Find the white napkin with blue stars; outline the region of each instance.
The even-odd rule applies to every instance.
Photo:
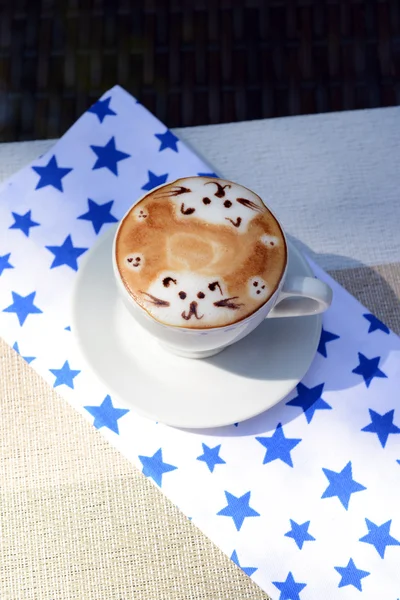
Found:
[[[122,88],[116,86],[91,107],[51,150],[5,183],[0,191],[0,334],[55,388],[149,478],[274,600],[382,599],[398,600],[400,591],[400,340],[389,329],[316,266],[316,275],[334,287],[333,307],[324,315],[322,336],[312,368],[287,399],[257,418],[215,431],[192,433],[171,428],[139,417],[123,400],[112,398],[93,373],[86,370],[70,330],[70,294],[82,257],[106,228],[119,220],[128,208],[146,190],[175,178],[197,174],[210,174],[211,169]]]

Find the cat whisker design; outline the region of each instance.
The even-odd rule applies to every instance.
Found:
[[[227,298],[214,302],[214,306],[219,307],[223,307],[228,308],[234,310],[239,310],[241,306],[245,306],[244,305],[243,303],[239,303],[233,302],[234,300],[238,299],[238,295],[233,297]]]
[[[187,314],[184,310],[181,314],[181,315],[184,320],[189,321],[193,315],[198,321],[202,319],[204,315],[199,316],[197,313],[197,309],[198,305],[196,301],[192,301],[190,304],[189,311]]]
[[[161,299],[149,293],[139,290],[139,294],[140,293],[146,296],[147,296],[149,302],[150,302],[156,306],[163,307],[168,307],[170,306],[170,302]]]
[[[169,191],[166,193],[155,194],[157,199],[161,198],[165,198],[174,197],[181,195],[181,194],[190,193],[192,190],[183,186],[178,186],[180,187],[173,188]]]
[[[254,211],[261,213],[265,211],[262,208],[252,201],[244,198],[237,198],[236,201],[240,204]]]

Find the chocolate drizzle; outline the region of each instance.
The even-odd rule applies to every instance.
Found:
[[[238,295],[234,297],[226,298],[216,302],[214,302],[214,306],[219,307],[223,307],[228,308],[234,310],[238,310],[241,306],[245,305],[241,303],[236,303],[232,301],[238,299]]]
[[[236,221],[231,220],[233,219],[227,218],[225,219],[229,221],[230,221],[234,227],[238,228],[240,225],[242,221],[241,217],[237,217]]]
[[[210,291],[216,291],[214,290],[218,287],[219,290],[222,296],[223,293],[221,287],[218,281],[216,281],[209,284],[208,287]]]
[[[254,211],[261,212],[263,212],[263,209],[255,203],[253,201],[243,198],[237,198],[236,201],[242,205]]]
[[[178,188],[174,188],[171,192],[170,195],[173,196],[177,196],[182,194],[191,192],[191,189],[187,188],[183,186],[179,186]]]
[[[214,195],[219,198],[225,197],[225,188],[231,188],[231,185],[227,184],[224,186],[223,186],[215,181],[210,181],[205,184],[206,185],[213,184],[217,186],[217,191]]]
[[[187,314],[184,310],[181,314],[182,318],[187,321],[189,321],[193,315],[198,321],[202,319],[204,315],[198,316],[197,311],[197,306],[198,306],[197,302],[193,301],[190,304],[190,309],[188,313]]]
[[[177,280],[172,278],[173,277],[165,277],[163,280],[163,285],[168,288],[171,282],[172,282],[176,285],[177,284]]]
[[[189,207],[191,208],[185,208],[185,206],[183,202],[180,210],[182,214],[186,215],[190,215],[194,213],[195,212],[195,208]]]
[[[148,301],[155,305],[155,306],[164,307],[168,307],[170,306],[170,302],[161,299],[154,296],[153,295],[143,291],[139,290],[139,294],[140,293],[148,297]]]

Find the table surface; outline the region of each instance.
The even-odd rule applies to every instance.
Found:
[[[0,457],[1,522],[3,547],[0,569],[0,595],[3,600],[27,599],[146,600],[155,598],[216,600],[221,598],[266,599],[266,595],[95,430],[63,400],[12,350],[0,339]],[[211,164],[214,170],[257,191],[273,209],[297,244],[396,332],[400,334],[400,171],[398,167],[400,130],[400,108],[370,110],[179,129],[174,132]],[[48,150],[55,140],[0,144],[0,181]]]

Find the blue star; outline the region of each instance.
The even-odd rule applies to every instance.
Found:
[[[210,172],[208,173],[197,173],[198,176],[204,177],[208,177],[219,178],[219,175],[215,174],[217,173]]]
[[[390,331],[388,327],[383,323],[375,316],[372,314],[367,313],[362,316],[371,324],[369,326],[368,333],[371,333],[375,331],[380,330],[386,334],[390,334]]]
[[[249,506],[251,492],[250,491],[239,497],[237,497],[226,491],[225,492],[226,499],[228,503],[226,507],[219,511],[216,515],[232,517],[236,528],[239,532],[246,517],[256,517],[261,515],[259,513]]]
[[[139,455],[139,458],[143,466],[142,472],[146,477],[151,477],[158,486],[162,487],[162,478],[163,474],[177,469],[177,467],[173,465],[163,462],[162,454],[162,450],[161,448],[152,456],[147,456]]]
[[[362,429],[361,431],[376,433],[383,448],[385,447],[388,438],[390,434],[400,434],[400,428],[393,424],[394,410],[389,411],[383,415],[381,415],[371,409],[369,409],[371,419],[371,423]]]
[[[300,383],[297,386],[297,390],[298,396],[285,404],[291,406],[296,406],[302,408],[308,424],[310,423],[317,409],[330,409],[332,408],[326,401],[322,399],[322,395],[324,387],[324,384],[320,384],[312,388],[307,388],[304,384]]]
[[[374,377],[381,378],[387,378],[387,375],[378,368],[381,357],[377,357],[369,359],[361,353],[358,353],[359,361],[359,365],[351,371],[362,376],[368,388]]]
[[[213,448],[208,447],[206,444],[202,443],[203,450],[203,454],[197,457],[197,460],[205,462],[209,468],[210,472],[213,472],[216,465],[219,464],[226,464],[226,461],[219,456],[219,452],[222,445],[218,445]]]
[[[340,336],[328,331],[323,328],[322,327],[321,335],[317,351],[323,356],[326,358],[327,356],[326,344],[330,342],[340,338]]]
[[[366,487],[352,479],[352,465],[350,460],[340,473],[324,468],[322,469],[329,482],[327,489],[324,492],[321,498],[328,498],[337,496],[340,501],[346,510],[348,510],[349,503],[351,495],[352,494],[366,489]]]
[[[104,168],[108,168],[114,175],[118,176],[118,162],[123,160],[129,158],[131,155],[116,149],[115,140],[113,136],[105,146],[99,146],[91,145],[90,147],[98,157],[92,169],[93,170]]]
[[[366,571],[361,570],[356,567],[354,561],[350,558],[347,567],[334,567],[336,571],[340,574],[342,578],[338,586],[339,588],[351,585],[360,591],[362,591],[361,579],[366,577],[371,574]]]
[[[244,573],[250,577],[256,570],[257,572],[257,568],[251,567],[244,567],[240,565],[236,550],[234,550],[230,558],[234,563],[244,571]]]
[[[278,600],[300,600],[300,592],[305,588],[307,584],[303,583],[296,582],[293,577],[292,572],[289,572],[287,577],[284,582],[278,582],[276,581],[272,582],[274,586],[278,588],[281,592]]]
[[[64,365],[59,369],[49,369],[52,374],[56,377],[53,387],[57,387],[61,385],[66,385],[72,389],[74,389],[73,379],[82,371],[78,370],[72,370],[69,365],[69,361],[65,361]]]
[[[58,167],[57,161],[55,155],[53,155],[46,166],[33,166],[32,168],[40,177],[35,189],[39,189],[50,185],[62,192],[63,190],[62,179],[69,173],[74,169],[70,168],[66,168]]]
[[[159,150],[160,152],[165,149],[169,148],[176,152],[178,152],[177,143],[179,140],[179,138],[173,134],[170,130],[168,130],[163,134],[155,134],[155,138],[156,136],[161,142],[161,144]]]
[[[143,190],[149,191],[156,187],[165,183],[168,177],[168,173],[157,176],[157,175],[150,171],[148,171],[148,175],[149,179],[147,183],[140,188]]]
[[[24,297],[19,295],[15,292],[12,292],[13,303],[9,306],[3,310],[3,312],[16,313],[18,319],[21,326],[23,325],[26,319],[29,314],[38,314],[44,312],[33,304],[35,298],[36,292],[33,292]]]
[[[77,258],[85,252],[87,248],[74,247],[72,240],[71,235],[68,235],[61,246],[45,246],[49,251],[54,254],[55,257],[50,267],[50,269],[64,265],[66,265],[76,271],[78,270]]]
[[[11,253],[8,253],[8,254],[1,256],[0,257],[0,276],[1,276],[4,270],[7,269],[12,269],[15,267],[14,266],[10,264],[9,259],[11,255]]]
[[[93,426],[97,429],[99,429],[104,426],[119,435],[119,430],[117,420],[130,411],[127,409],[123,409],[115,408],[112,403],[111,397],[107,395],[100,406],[83,406],[94,418]]]
[[[76,218],[83,220],[91,221],[95,232],[97,235],[100,231],[102,226],[107,223],[113,223],[118,221],[116,217],[111,214],[111,209],[114,201],[112,200],[103,204],[99,204],[92,200],[88,198],[88,212],[84,213]]]
[[[285,438],[281,423],[279,423],[273,435],[269,437],[256,437],[256,440],[264,446],[267,451],[263,461],[263,465],[278,459],[290,466],[293,467],[292,459],[290,453],[301,441],[301,439],[293,438]]]
[[[22,356],[20,352],[19,347],[17,342],[15,342],[13,346],[13,349],[29,364],[34,360],[35,360],[36,357]]]
[[[41,225],[39,223],[35,222],[31,219],[31,209],[24,215],[20,215],[16,213],[12,212],[12,215],[15,221],[8,229],[20,229],[24,233],[26,237],[29,237],[30,232],[30,228]]]
[[[65,330],[70,332],[71,331],[71,327],[69,326],[67,326],[64,328]]]
[[[310,520],[300,525],[291,519],[290,518],[291,530],[284,534],[287,537],[293,538],[295,542],[299,549],[302,549],[303,545],[306,541],[315,541],[314,537],[308,533],[308,529],[310,524]]]
[[[111,97],[109,97],[103,100],[99,100],[90,107],[87,112],[95,114],[98,118],[100,123],[102,123],[106,116],[110,115],[111,116],[115,116],[117,113],[111,109],[109,105],[110,105]]]
[[[385,552],[387,546],[400,546],[400,541],[390,535],[391,520],[388,521],[380,526],[376,525],[372,521],[365,519],[369,533],[362,537],[359,541],[373,545],[382,559],[384,558]]]

